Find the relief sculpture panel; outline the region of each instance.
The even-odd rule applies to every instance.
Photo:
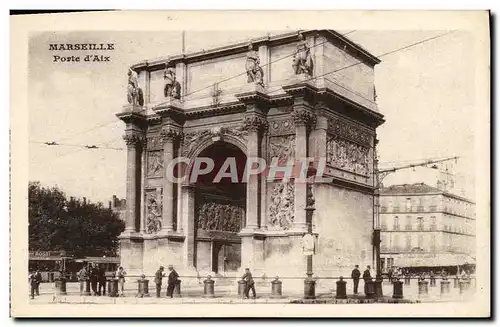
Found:
[[[206,230],[219,231],[238,232],[240,231],[244,213],[244,209],[242,207],[232,204],[224,204],[213,202],[205,202],[199,207],[198,212],[197,228]]]
[[[147,177],[162,177],[164,165],[163,156],[163,151],[157,150],[159,151],[149,151],[147,154]]]
[[[145,195],[146,209],[146,233],[150,234],[160,232],[162,225],[162,189],[160,188],[155,190],[147,190]]]
[[[372,146],[374,136],[374,132],[366,128],[361,127],[343,119],[337,118],[330,118],[328,121],[328,132],[335,135],[352,141],[359,144],[370,147]]]
[[[273,230],[287,230],[291,228],[294,220],[294,187],[293,183],[275,183],[273,186],[270,197],[268,229]]]
[[[370,160],[369,156],[370,152],[370,148],[344,139],[333,135],[328,135],[327,140],[327,164],[333,167],[335,167],[362,175],[369,176],[371,172],[370,165]]]
[[[278,165],[284,165],[288,161],[294,160],[295,156],[295,135],[288,135],[286,136],[273,136],[269,138],[269,161],[272,162],[273,158],[277,158]]]

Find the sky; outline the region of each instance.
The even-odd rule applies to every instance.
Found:
[[[47,33],[33,34],[30,40],[28,95],[30,132],[29,139],[29,179],[51,187],[56,185],[64,190],[68,196],[86,197],[92,201],[108,202],[113,195],[125,198],[126,154],[125,150],[105,149],[94,150],[71,146],[50,147],[36,142],[54,141],[71,145],[102,145],[118,149],[126,148],[122,137],[125,125],[115,117],[126,102],[127,67],[142,60],[178,54],[181,50],[181,32],[160,31],[156,32],[95,32]],[[417,159],[438,158],[459,155],[460,160],[448,162],[449,171],[457,175],[457,183],[464,185],[465,196],[474,197],[474,69],[474,36],[464,31],[458,31],[397,53],[381,57],[382,62],[375,67],[375,80],[378,106],[386,121],[377,131],[379,140],[379,154],[381,167],[392,167],[417,162]],[[443,33],[445,31],[388,31],[360,30],[349,33],[348,37],[376,56]],[[115,49],[110,55],[112,61],[104,63],[54,63],[48,43],[115,43]],[[260,31],[236,32],[219,31],[198,32],[186,31],[185,38],[186,53],[251,39],[268,33]],[[432,183],[437,171],[427,168],[422,168],[388,176],[383,184],[422,182]]]

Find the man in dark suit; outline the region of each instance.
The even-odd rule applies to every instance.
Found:
[[[174,269],[172,265],[169,265],[168,268],[170,272],[168,276],[167,293],[167,297],[173,298],[173,294],[176,284],[177,284],[179,275],[178,274]]]
[[[36,295],[38,296],[40,295],[39,292],[40,283],[42,282],[42,277],[41,272],[37,269],[35,273],[36,285]]]
[[[98,295],[97,289],[98,281],[98,272],[99,274],[97,267],[95,263],[94,262],[91,266],[90,277],[92,292],[94,296]]]
[[[251,273],[249,268],[247,268],[245,269],[245,273],[242,277],[242,281],[243,280],[246,282],[245,287],[245,294],[246,298],[249,298],[249,293],[251,289],[252,291],[254,300],[256,297],[256,293],[254,285],[254,281]]]
[[[363,276],[364,282],[364,289],[366,295],[367,293],[367,288],[368,290],[367,283],[372,281],[372,279],[370,271],[370,266],[367,266],[367,268],[364,272],[362,278]]]
[[[351,275],[352,280],[353,278],[354,294],[358,294],[358,289],[359,281],[361,274],[359,270],[359,265],[355,265],[355,267],[352,272]]]
[[[106,271],[104,266],[100,266],[98,272],[98,295],[103,295],[103,297],[106,293]],[[101,291],[102,289],[102,293]]]
[[[164,268],[163,266],[160,266],[158,270],[156,271],[155,276],[156,292],[156,297],[159,298],[161,297],[161,293],[162,279],[164,276],[164,272],[163,274]]]

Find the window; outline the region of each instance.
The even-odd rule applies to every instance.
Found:
[[[386,231],[387,230],[387,226],[386,219],[385,215],[381,215],[383,216],[380,216],[380,228],[382,231]]]
[[[395,234],[392,241],[393,245],[392,243],[392,248],[395,252],[399,251],[400,247],[400,244],[399,235]]]
[[[411,251],[412,242],[411,241],[411,233],[409,233],[405,236],[406,240],[406,249],[407,251]]]
[[[431,251],[435,251],[436,247],[436,235],[431,235],[430,247]]]
[[[406,210],[407,212],[411,212],[412,211],[411,198],[406,198]]]
[[[424,235],[420,234],[418,236],[418,247],[419,249],[423,249],[423,236]]]
[[[395,216],[394,219],[393,230],[397,230],[395,231],[399,230],[399,220],[398,216]]]
[[[417,218],[418,226],[418,230],[422,231],[424,230],[424,226],[423,217],[419,217]]]
[[[405,230],[410,231],[412,230],[412,221],[411,216],[407,216],[406,219]]]
[[[431,230],[434,231],[436,230],[436,218],[435,216],[431,216]]]

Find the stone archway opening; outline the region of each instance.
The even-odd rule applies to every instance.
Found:
[[[242,177],[246,163],[246,156],[241,149],[230,143],[219,141],[207,147],[197,157],[213,159],[214,167],[211,172],[197,177],[195,184],[195,264],[198,271],[214,273],[225,276],[238,271],[241,265],[241,239],[238,234],[245,224],[246,202],[246,183],[242,183]],[[228,173],[232,171],[236,176],[232,178],[228,177],[217,178],[217,174],[222,171]],[[205,168],[202,163],[201,169]]]

